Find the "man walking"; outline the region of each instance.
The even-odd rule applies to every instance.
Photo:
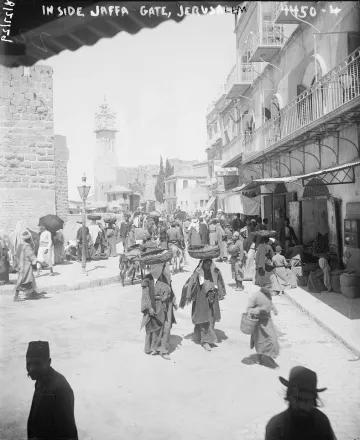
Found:
[[[337,440],[333,431],[328,417],[317,408],[318,393],[325,391],[327,388],[317,389],[317,377],[316,373],[302,366],[297,366],[290,371],[289,380],[279,377],[281,383],[287,387],[287,391],[285,400],[290,404],[287,410],[273,417],[268,423],[266,427],[266,431],[265,440],[275,440],[279,439],[286,440]]]
[[[127,250],[127,246],[128,236],[130,232],[131,228],[131,224],[129,221],[129,217],[130,216],[126,215],[123,222],[121,223],[120,230],[120,237],[123,244],[124,252],[128,251]]]
[[[233,232],[240,232],[240,231],[242,228],[242,223],[240,217],[240,213],[237,213],[236,218],[234,219],[232,224],[233,228]]]
[[[231,256],[231,264],[232,276],[236,283],[236,291],[240,291],[244,290],[243,282],[244,276],[243,266],[244,258],[244,254],[243,241],[240,236],[239,232],[235,231],[233,234],[232,239],[232,243],[230,243],[228,248],[228,252]]]
[[[295,233],[293,228],[290,226],[290,222],[288,218],[285,218],[284,225],[280,232],[280,241],[284,250],[284,256],[287,257],[290,247],[293,247],[294,245],[298,245],[298,239]]]
[[[208,227],[203,217],[200,217],[199,234],[200,232],[201,244],[204,245],[208,245],[209,243],[209,232]]]
[[[28,375],[31,379],[36,381],[34,394],[28,421],[28,440],[78,440],[78,436],[74,414],[74,393],[64,376],[54,370],[51,366],[49,343],[44,341],[34,341],[29,343],[28,349],[26,355],[26,367]]]

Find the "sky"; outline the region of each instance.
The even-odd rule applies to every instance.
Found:
[[[205,160],[206,110],[235,64],[236,44],[234,29],[234,16],[228,13],[223,15],[189,16],[180,23],[166,22],[153,29],[145,29],[134,35],[121,33],[111,39],[103,39],[93,46],[80,48],[77,52],[66,51],[42,63],[53,67],[54,113],[54,133],[66,136],[70,157],[68,165],[69,187],[69,199],[78,199],[77,185],[85,171],[89,182],[93,185],[93,167],[95,143],[94,117],[105,97],[109,107],[117,113],[117,153],[119,166],[134,166],[159,163],[160,158],[179,158],[185,160]]]

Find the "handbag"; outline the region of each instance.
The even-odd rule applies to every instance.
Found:
[[[243,313],[242,316],[240,324],[240,328],[241,332],[247,335],[251,335],[254,331],[258,323],[259,319],[250,317],[247,313]]]

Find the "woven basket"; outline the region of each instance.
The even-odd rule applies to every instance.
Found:
[[[218,258],[220,255],[220,250],[219,246],[213,246],[208,245],[190,248],[189,247],[188,252],[191,258],[203,260]]]
[[[144,264],[149,265],[153,265],[165,263],[169,261],[172,257],[172,251],[170,250],[156,249],[157,250],[146,252],[147,253],[141,255],[141,260]]]
[[[241,320],[240,327],[241,332],[247,335],[251,335],[254,331],[258,323],[258,319],[254,319],[249,316],[248,314],[244,313],[243,312]]]

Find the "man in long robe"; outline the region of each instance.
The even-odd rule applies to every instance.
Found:
[[[78,440],[78,436],[74,414],[74,393],[66,379],[51,367],[50,351],[48,342],[44,341],[34,341],[29,343],[26,358],[26,367],[29,377],[36,382],[35,389],[27,426],[28,436],[28,440]]]

